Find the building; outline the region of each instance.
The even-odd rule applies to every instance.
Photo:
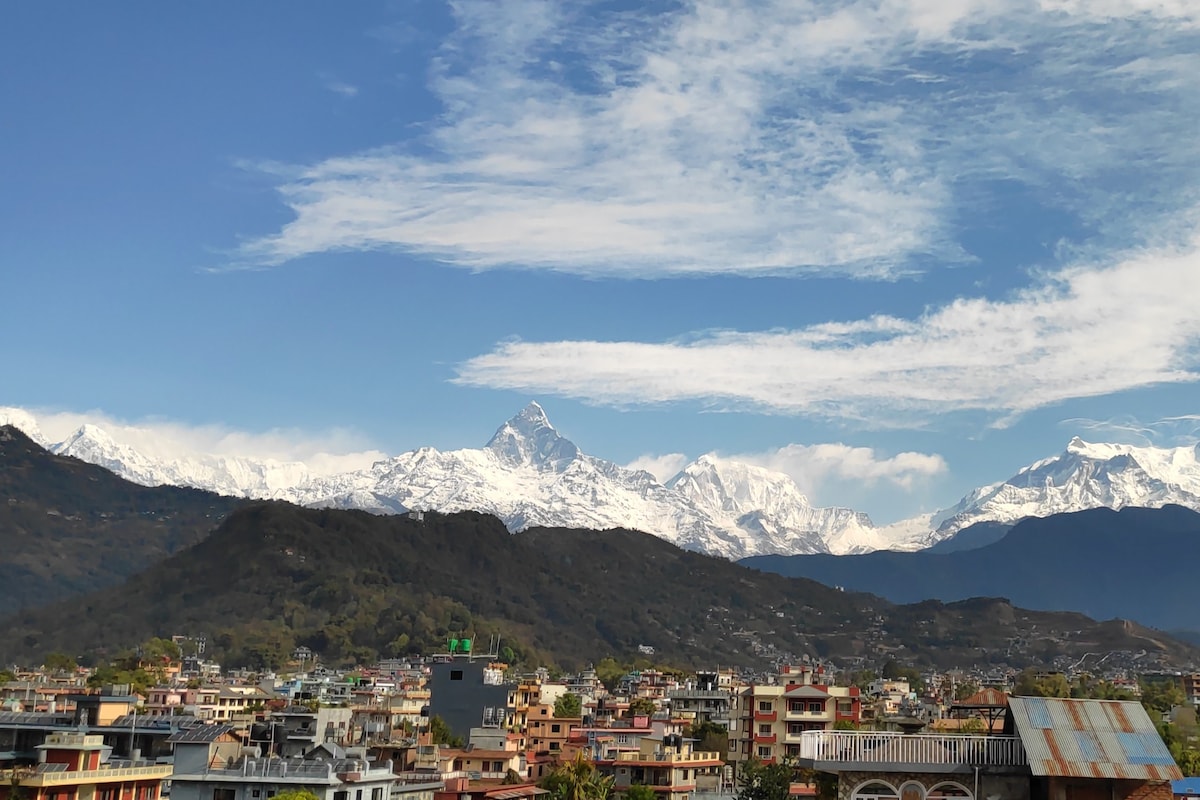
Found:
[[[212,724],[213,731],[196,733],[176,739],[174,772],[171,776],[171,800],[269,800],[282,791],[301,789],[312,791],[321,800],[391,800],[398,781],[390,762],[377,763],[358,758],[302,758],[290,759],[257,756],[244,750],[233,759],[225,758],[222,748],[233,744],[226,738],[231,728]]]
[[[786,757],[798,757],[803,734],[810,731],[831,730],[840,722],[857,724],[861,717],[862,706],[858,687],[832,686],[822,682],[824,674],[818,669],[807,667],[801,669],[785,668],[773,684],[753,684],[743,689],[738,698],[738,711],[730,731],[730,750],[734,762],[744,761],[752,757],[768,763],[775,763]]]
[[[826,730],[804,733],[799,765],[837,775],[839,800],[1095,800],[1171,800],[1171,782],[1182,776],[1142,706],[1135,702],[1026,697],[1010,698],[1003,733],[979,735]]]
[[[343,746],[351,744],[353,737],[351,723],[354,711],[349,708],[336,708],[322,707],[311,709],[305,706],[291,706],[271,714],[270,747],[263,749],[267,752],[273,752],[285,758],[299,757],[320,744],[331,743]]]
[[[719,682],[719,674],[715,672],[699,672],[695,683],[669,691],[667,697],[672,715],[686,720],[690,723],[712,723],[720,725],[728,731],[731,726],[734,695],[728,686],[721,686]]]
[[[479,660],[469,657],[449,657],[431,664],[428,687],[430,692],[429,717],[439,717],[446,723],[452,733],[466,739],[473,727],[506,727],[509,720],[509,696],[515,687],[504,683],[503,673],[482,656]]]
[[[671,800],[688,800],[697,792],[711,792],[720,790],[724,765],[722,753],[693,751],[693,741],[677,734],[661,737],[642,737],[637,751],[615,753],[615,758],[595,761],[597,770],[614,778],[613,791],[619,798],[634,785],[651,786],[659,797]]]
[[[108,758],[110,750],[104,745],[103,736],[78,733],[51,733],[39,747],[39,761],[36,766],[24,767],[14,766],[0,773],[0,800],[19,798],[23,800],[159,800],[164,780],[170,778],[172,771],[170,766],[141,761],[115,761]]]

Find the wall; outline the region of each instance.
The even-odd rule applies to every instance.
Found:
[[[899,790],[903,784],[911,781],[921,784],[927,791],[937,785],[949,781],[957,782],[969,792],[974,792],[974,771],[965,773],[893,773],[871,772],[844,772],[839,775],[838,790],[838,800],[852,800],[854,790],[864,783],[874,780],[884,781]],[[1030,776],[999,773],[988,773],[981,771],[979,775],[979,786],[978,797],[988,800],[1030,800]]]

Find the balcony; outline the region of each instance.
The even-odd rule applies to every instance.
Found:
[[[1028,766],[1027,758],[1019,737],[992,735],[923,734],[853,731],[813,731],[800,734],[800,765],[832,772],[856,770],[879,771],[968,772],[975,767],[1018,768]]]
[[[770,711],[766,711],[756,710],[753,716],[753,720],[761,722],[776,722],[778,715],[777,711],[772,710]]]
[[[89,770],[62,770],[54,772],[40,772],[27,776],[16,775],[16,783],[25,788],[67,786],[78,784],[98,784],[136,780],[166,780],[172,776],[173,769],[171,765],[146,764],[141,766],[109,768],[105,767]],[[11,770],[0,774],[5,783],[13,783],[14,777]]]
[[[754,737],[754,744],[774,744],[777,740],[777,735],[773,733],[769,734],[756,734]]]

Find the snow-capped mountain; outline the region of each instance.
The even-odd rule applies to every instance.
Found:
[[[378,511],[413,509],[448,511],[479,510],[499,516],[512,531],[541,526],[601,529],[623,527],[651,532],[685,548],[736,558],[749,553],[776,552],[752,530],[715,518],[686,495],[662,484],[648,472],[630,469],[583,453],[555,430],[538,404],[532,403],[502,426],[484,448],[443,452],[427,447],[376,463],[370,470],[315,480],[299,491],[296,501],[309,506],[358,507]],[[824,546],[817,541],[785,552],[826,552]]]
[[[1006,481],[975,490],[952,507],[932,516],[930,526],[936,539],[943,539],[963,528],[980,521],[1015,522],[1026,517],[1044,517],[1059,513],[1102,507],[1117,509],[1129,506],[1152,507],[1174,504],[1200,510],[1200,447],[1161,448],[1086,442],[1073,438],[1063,453],[1027,466]]]
[[[168,459],[152,458],[89,423],[59,443],[47,443],[33,416],[19,409],[0,409],[0,425],[13,424],[56,453],[101,465],[129,480],[146,485],[179,484],[236,496],[286,500],[307,506],[362,509],[377,513],[401,513],[407,510],[476,510],[498,515],[513,532],[539,526],[600,529],[623,527],[650,532],[685,548],[736,559],[757,554],[858,553],[881,549],[914,550],[928,547],[979,521],[1008,522],[1095,507],[1156,506],[1173,503],[1200,510],[1200,447],[1168,449],[1071,441],[1064,453],[1028,466],[1006,481],[977,489],[948,509],[883,526],[850,509],[814,507],[790,476],[710,454],[699,457],[664,484],[652,475],[586,454],[554,428],[538,403],[532,403],[501,426],[483,448],[446,451],[423,447],[354,471],[320,475],[303,463],[202,455]]]
[[[66,439],[49,447],[54,454],[71,456],[104,467],[133,482],[150,486],[163,484],[195,487],[226,495],[273,499],[290,499],[296,487],[312,479],[304,463],[205,455],[174,459],[157,459],[149,457],[130,446],[116,442],[108,433],[93,424],[85,424]]]

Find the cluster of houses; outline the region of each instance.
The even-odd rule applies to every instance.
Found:
[[[126,685],[88,692],[82,675],[23,675],[0,690],[0,800],[236,800],[268,800],[290,789],[309,789],[322,800],[522,800],[547,794],[538,784],[562,764],[580,756],[610,778],[618,800],[634,786],[649,787],[662,800],[704,800],[735,795],[746,763],[791,764],[810,770],[794,780],[791,795],[817,795],[815,773],[836,776],[837,800],[1171,800],[1173,782],[1183,778],[1142,706],[1135,702],[1012,697],[992,688],[958,700],[918,697],[904,681],[878,680],[864,687],[839,685],[818,665],[785,666],[772,675],[742,676],[730,670],[711,670],[680,679],[652,669],[632,672],[607,689],[593,670],[553,681],[546,671],[515,677],[493,656],[453,653],[421,661],[391,661],[351,674],[333,674],[317,668],[290,677],[172,673],[166,683],[134,695]]]

